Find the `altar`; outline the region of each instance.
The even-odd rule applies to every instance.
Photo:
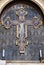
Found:
[[[0,65],[44,65],[44,63],[41,63],[39,61],[33,61],[33,62],[31,61],[30,63],[29,61],[23,61],[22,63],[21,61],[6,61],[6,60],[0,60]],[[35,62],[35,63],[34,63]]]

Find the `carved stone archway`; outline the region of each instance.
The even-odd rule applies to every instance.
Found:
[[[44,0],[30,0],[33,2],[38,5],[41,9],[44,15]],[[6,5],[12,1],[14,0],[0,0],[0,13],[1,13],[3,9]]]

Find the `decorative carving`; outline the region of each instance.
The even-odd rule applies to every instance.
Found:
[[[19,20],[22,21],[26,20],[25,19],[25,17],[28,13],[29,12],[25,11],[23,6],[21,4],[21,8],[20,6],[19,8],[16,12],[16,16],[17,14],[19,16]]]
[[[18,15],[20,23],[17,25],[17,33],[16,37],[19,38],[19,41],[16,41],[16,45],[20,46],[19,47],[20,53],[24,53],[25,49],[25,46],[29,43],[25,42],[25,38],[27,37],[27,25],[24,24],[26,14],[27,15],[28,14],[27,11],[25,11],[23,6],[20,6],[18,10],[16,11],[16,15]]]
[[[33,24],[34,28],[38,28],[42,25],[42,21],[38,21],[38,17],[35,16],[33,19]]]
[[[10,28],[11,24],[11,22],[10,17],[8,17],[3,21],[2,22],[2,26],[3,24],[5,28],[8,29]]]

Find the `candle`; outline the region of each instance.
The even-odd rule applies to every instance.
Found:
[[[3,57],[5,57],[5,49],[3,49]]]
[[[42,50],[40,50],[40,57],[42,57]]]

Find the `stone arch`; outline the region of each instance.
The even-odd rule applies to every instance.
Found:
[[[39,6],[44,15],[44,8],[42,4],[39,0],[30,0],[33,2],[37,5],[38,5],[38,8]],[[6,0],[3,2],[2,0],[3,4],[2,2],[0,9],[0,13],[1,13],[5,6],[9,3],[13,1],[14,0]]]

